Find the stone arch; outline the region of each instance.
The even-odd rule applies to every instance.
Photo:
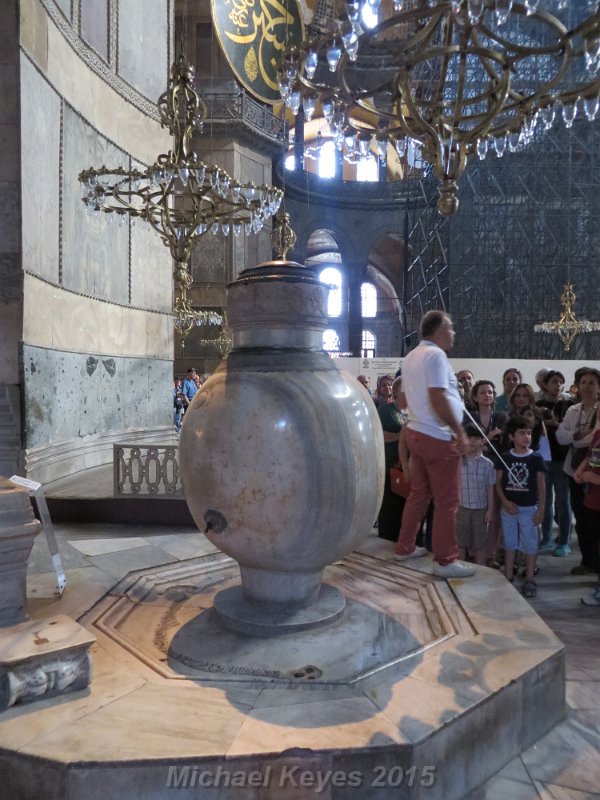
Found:
[[[336,232],[328,228],[324,228],[316,227],[307,237],[305,249],[305,261],[306,265],[318,270],[321,265],[334,264],[341,265],[343,261],[340,245],[339,238]]]
[[[385,231],[376,238],[371,240],[371,244],[367,258],[367,273],[369,277],[376,285],[382,299],[387,305],[386,311],[395,311],[398,315],[401,309],[403,298],[405,263],[405,244],[402,236],[392,231]],[[407,254],[409,264],[411,252],[410,247]]]

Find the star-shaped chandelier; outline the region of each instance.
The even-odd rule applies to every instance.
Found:
[[[534,325],[534,333],[548,333],[557,334],[563,343],[565,352],[570,351],[571,346],[576,336],[580,334],[600,331],[600,322],[592,322],[585,319],[577,319],[572,309],[575,302],[576,296],[573,290],[573,286],[569,283],[564,288],[561,298],[561,302],[563,307],[563,311],[558,321],[547,321]]]

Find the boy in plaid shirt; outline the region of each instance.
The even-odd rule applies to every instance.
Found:
[[[490,460],[481,453],[484,442],[483,433],[473,424],[469,424],[464,427],[468,441],[468,449],[461,460],[460,473],[460,500],[456,523],[456,528],[460,559],[464,560],[468,552],[474,559],[476,564],[485,565],[487,554],[487,527],[492,518],[496,477],[494,466]]]

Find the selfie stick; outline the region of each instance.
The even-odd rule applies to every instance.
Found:
[[[467,415],[478,430],[479,430],[490,447],[504,466],[514,482],[521,489],[525,488],[524,484],[515,475],[511,467],[509,467],[484,431],[481,426],[474,418],[467,408],[465,406],[464,410]]]

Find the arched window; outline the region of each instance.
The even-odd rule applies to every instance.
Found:
[[[328,297],[328,301],[327,312],[329,317],[340,317],[342,310],[342,273],[337,269],[333,267],[327,267],[320,272],[319,277],[321,282],[328,284],[331,288]]]
[[[327,141],[321,148],[318,164],[318,174],[320,178],[331,178],[335,177],[336,167],[336,151],[334,141]]]
[[[375,286],[369,282],[363,282],[361,286],[361,313],[363,318],[373,318],[377,316],[377,292]]]
[[[323,349],[328,352],[340,352],[340,341],[339,337],[337,333],[334,329],[326,329],[323,334]]]
[[[370,181],[375,182],[379,180],[378,161],[372,154],[368,158],[359,160],[357,164],[357,168],[356,177],[357,181],[361,181],[365,182]]]
[[[362,330],[362,356],[365,358],[375,358],[376,338],[374,334],[369,330]]]

